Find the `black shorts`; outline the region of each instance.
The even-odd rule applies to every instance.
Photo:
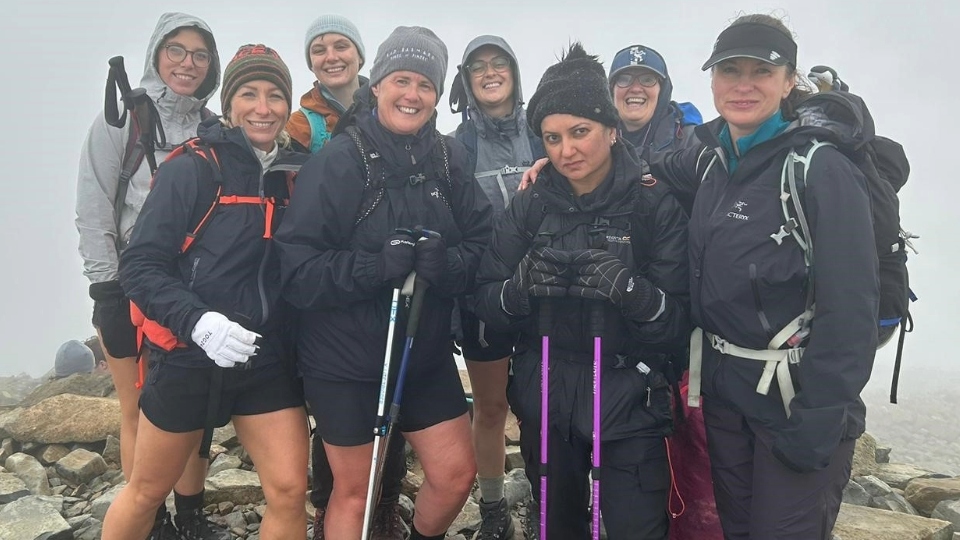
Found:
[[[262,414],[303,405],[302,387],[299,379],[292,375],[285,366],[279,363],[272,363],[250,369],[225,369],[217,367],[188,368],[162,362],[151,362],[149,373],[141,392],[140,408],[151,423],[164,431],[178,433],[200,430],[205,427],[212,375],[215,369],[222,371],[223,380],[221,395],[215,421],[217,427],[223,426],[235,415],[251,415]]]
[[[517,332],[503,332],[492,329],[477,317],[475,313],[465,309],[461,309],[461,326],[463,337],[459,342],[463,356],[466,360],[478,362],[485,362],[503,359],[512,355],[517,338]]]
[[[332,381],[304,376],[304,388],[306,397],[317,423],[317,432],[325,442],[337,446],[356,446],[372,442],[380,389],[380,382]],[[397,427],[404,432],[418,431],[458,417],[468,411],[464,392],[455,364],[450,362],[447,367],[425,374],[411,374],[406,378]],[[387,396],[386,409],[388,412],[392,390]]]
[[[114,359],[135,357],[138,353],[136,334],[136,328],[131,321],[130,314],[130,301],[126,298],[103,300],[95,301],[92,319],[92,323],[100,332],[102,348]]]

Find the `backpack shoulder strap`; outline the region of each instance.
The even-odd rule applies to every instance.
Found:
[[[114,213],[117,233],[117,242],[120,243],[120,222],[130,181],[133,175],[141,166],[146,154],[140,141],[141,135],[140,127],[135,115],[131,114],[129,124],[128,137],[123,153],[116,194],[114,200]]]
[[[300,109],[308,121],[311,131],[311,141],[309,151],[312,154],[317,153],[330,138],[330,134],[328,133],[326,120],[324,116],[312,110],[302,107]]]
[[[365,181],[360,205],[354,221],[355,227],[371,214],[383,198],[385,180],[381,157],[377,151],[369,149],[365,142],[365,137],[355,125],[348,125],[344,130],[354,143],[361,157],[364,169]]]
[[[201,236],[219,204],[223,186],[223,178],[218,156],[211,146],[200,143],[199,139],[194,138],[177,147],[178,155],[186,153],[194,157],[194,162],[197,168],[198,188],[197,201],[190,219],[190,231],[186,235],[180,249],[181,254],[186,253]],[[175,156],[171,153],[168,160]]]

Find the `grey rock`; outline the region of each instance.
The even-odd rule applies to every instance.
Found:
[[[246,530],[247,522],[242,512],[231,512],[225,516],[225,522],[226,528],[231,529],[239,529]]]
[[[933,471],[913,465],[901,463],[887,463],[879,465],[874,475],[885,482],[892,487],[900,489],[904,489],[909,482],[916,478],[928,478],[934,475]]]
[[[524,468],[524,461],[519,447],[513,446],[506,448],[505,470],[510,471]]]
[[[871,499],[870,495],[860,484],[853,480],[850,480],[844,488],[842,496],[842,502],[849,504],[861,506],[869,506]]]
[[[40,463],[44,465],[52,465],[68,454],[69,454],[70,449],[64,445],[60,444],[51,444],[46,446],[39,452],[38,456]]]
[[[415,504],[412,499],[405,495],[401,494],[398,501],[400,514],[402,519],[407,522],[412,522],[413,518]]]
[[[0,511],[0,522],[3,526],[0,530],[0,540],[22,540],[26,539],[67,540],[72,538],[72,529],[67,521],[60,516],[61,505],[56,497],[27,496],[5,505]]]
[[[21,453],[16,453],[6,459],[3,466],[9,471],[21,479],[33,495],[52,495],[46,471],[37,459],[27,454]]]
[[[900,513],[919,516],[919,513],[900,493],[892,492],[881,497],[874,498],[870,506],[884,510],[888,510]]]
[[[208,472],[208,476],[213,476],[222,471],[230,469],[239,469],[243,463],[239,457],[226,454],[221,454],[215,458],[209,468]]]
[[[885,464],[889,463],[890,454],[893,448],[886,446],[876,446],[876,462],[879,464]]]
[[[882,497],[892,492],[891,487],[878,478],[872,475],[866,475],[855,479],[871,497]]]
[[[217,504],[221,502],[230,501],[236,504],[247,504],[256,503],[263,500],[263,493],[258,476],[254,472],[237,469],[229,469],[207,478],[204,504]]]
[[[23,411],[21,408],[17,408],[0,411],[0,439],[7,439],[12,437],[8,429],[9,425],[16,421],[16,420]]]
[[[80,528],[74,531],[74,540],[99,540],[102,534],[102,523],[98,520],[91,518]]]
[[[939,519],[951,522],[958,533],[960,533],[960,500],[949,501],[945,500],[938,503],[931,515],[932,518]]]
[[[947,522],[871,508],[842,504],[838,519],[833,533],[844,540],[951,540],[951,525]]]
[[[472,499],[468,499],[463,508],[457,517],[449,527],[446,534],[450,536],[460,533],[469,533],[470,536],[479,529],[481,519],[478,504]]]
[[[18,405],[22,408],[29,408],[46,399],[54,396],[67,394],[76,396],[97,397],[107,397],[114,393],[114,386],[110,374],[90,373],[88,374],[76,374],[60,379],[51,380],[40,385],[27,395]]]
[[[83,449],[77,449],[62,458],[56,463],[55,467],[59,477],[74,485],[81,485],[106,472],[107,466],[104,460],[99,454]]]
[[[101,455],[106,462],[120,465],[121,461],[121,450],[119,438],[111,434],[106,437],[104,449]]]
[[[30,491],[24,482],[19,478],[13,474],[8,472],[0,472],[0,504],[7,504],[30,495]]]
[[[505,475],[504,494],[508,507],[512,508],[518,504],[529,500],[532,496],[531,486],[523,470],[524,469],[514,469]]]
[[[19,441],[29,441],[40,444],[63,443],[85,443],[103,441],[109,435],[119,436],[120,424],[120,411],[117,399],[89,397],[64,394],[48,398],[23,411],[6,427],[12,437]]]
[[[212,443],[227,448],[236,447],[239,443],[236,432],[231,421],[222,427],[215,428],[212,439]]]
[[[115,486],[103,494],[96,498],[91,502],[90,511],[91,515],[102,522],[108,509],[122,488],[127,484],[122,483]]]

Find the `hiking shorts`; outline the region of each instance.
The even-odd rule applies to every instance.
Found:
[[[332,381],[304,376],[304,392],[317,423],[317,431],[326,443],[337,446],[357,446],[372,442],[374,437],[373,430],[376,420],[380,382]],[[418,431],[458,417],[467,412],[466,400],[456,366],[452,361],[444,367],[428,373],[409,373],[405,381],[398,427],[403,432]],[[387,395],[386,411],[388,410],[392,392]]]
[[[138,353],[136,334],[136,329],[131,320],[130,313],[130,301],[126,297],[107,300],[95,300],[92,319],[92,323],[99,331],[102,347],[109,356],[116,359],[136,357]]]
[[[457,342],[461,348],[464,359],[476,362],[488,362],[502,359],[512,356],[517,337],[517,332],[506,332],[494,330],[479,319],[474,312],[461,308],[461,326],[463,338]]]
[[[149,372],[141,392],[140,407],[146,417],[157,427],[168,432],[179,433],[200,430],[205,427],[213,370],[222,370],[223,383],[215,420],[215,427],[225,426],[234,415],[258,415],[303,405],[302,388],[299,381],[283,364],[276,362],[249,369],[225,369],[217,367],[184,367],[162,362],[151,362]]]

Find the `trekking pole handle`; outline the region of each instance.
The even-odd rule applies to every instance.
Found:
[[[604,301],[599,300],[591,303],[589,311],[589,329],[591,337],[602,337],[604,329]]]

